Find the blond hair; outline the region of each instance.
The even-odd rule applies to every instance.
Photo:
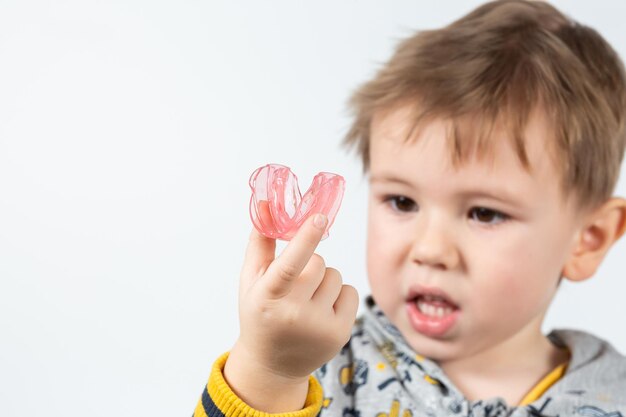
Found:
[[[619,177],[626,141],[625,125],[626,107],[626,77],[623,64],[615,51],[595,30],[573,21],[544,1],[504,0],[487,3],[447,26],[437,30],[420,31],[399,43],[392,57],[378,72],[375,77],[358,88],[347,103],[355,119],[344,139],[344,145],[355,147],[362,160],[364,173],[369,170],[369,147],[371,123],[374,115],[406,102],[414,103],[414,129],[422,122],[438,117],[451,121],[450,148],[454,165],[467,160],[471,150],[478,150],[479,155],[490,151],[489,133],[496,123],[503,123],[510,133],[511,142],[524,168],[530,168],[522,134],[532,111],[538,108],[544,111],[551,126],[551,143],[546,144],[561,174],[561,187],[564,195],[573,192],[580,208],[591,208],[610,198]],[[462,120],[480,120],[478,130],[460,129]]]

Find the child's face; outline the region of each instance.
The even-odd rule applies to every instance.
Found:
[[[526,146],[533,173],[525,170],[502,133],[494,130],[494,138],[500,143],[495,150],[493,164],[471,160],[456,171],[452,168],[443,122],[435,121],[422,129],[417,140],[403,141],[411,124],[406,108],[399,108],[387,114],[376,117],[372,125],[370,157],[370,189],[368,223],[368,274],[373,296],[378,305],[416,351],[435,360],[444,361],[480,355],[521,353],[541,339],[541,321],[555,293],[562,268],[573,245],[577,219],[575,210],[561,200],[557,173],[542,145],[547,138],[543,120],[535,116],[530,121],[525,132],[528,138]],[[443,308],[444,317],[426,318],[417,306],[414,293],[425,287],[443,290],[458,308],[451,314]],[[431,316],[433,308],[427,307],[422,311]],[[494,196],[478,195],[483,191]],[[435,306],[446,306],[440,303],[431,302]]]

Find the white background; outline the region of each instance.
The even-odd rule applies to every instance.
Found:
[[[418,29],[436,28],[450,22],[480,4],[476,1],[433,2],[417,1],[213,2],[205,1],[0,1],[0,416],[32,415],[67,416],[170,416],[191,414],[204,386],[213,360],[232,345],[238,333],[236,301],[239,270],[250,228],[248,175],[257,167],[272,161],[293,167],[304,190],[318,171],[332,171],[346,176],[347,193],[330,237],[319,246],[319,253],[365,296],[367,289],[364,264],[366,189],[357,158],[338,147],[350,121],[344,105],[352,89],[373,75],[398,40]],[[611,341],[623,353],[626,349],[623,319],[626,315],[625,242],[615,244],[595,278],[578,285],[563,285],[544,327],[574,327],[589,330]],[[625,57],[624,21],[626,9],[623,1],[556,1],[565,12],[598,30]],[[626,195],[623,175],[616,194]]]

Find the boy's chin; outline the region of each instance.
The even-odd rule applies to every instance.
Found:
[[[437,362],[453,360],[461,355],[464,350],[456,338],[449,336],[445,338],[435,338],[412,331],[410,335],[404,335],[405,339],[411,348],[418,354],[424,357]]]

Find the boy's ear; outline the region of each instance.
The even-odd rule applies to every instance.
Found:
[[[561,273],[565,278],[571,281],[581,281],[592,277],[610,248],[626,231],[626,199],[614,197],[607,201],[587,216],[576,236],[572,251]]]

